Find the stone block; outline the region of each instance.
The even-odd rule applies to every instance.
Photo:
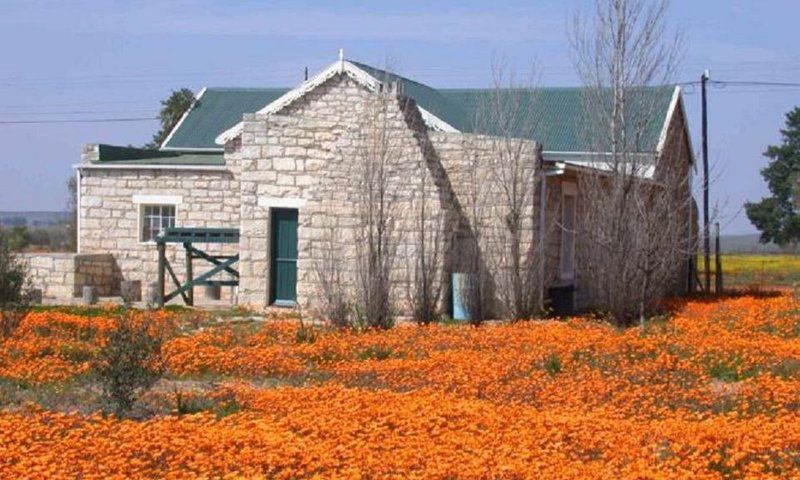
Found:
[[[82,290],[82,300],[84,304],[89,305],[93,305],[97,304],[98,300],[98,293],[96,288],[92,286],[84,286]]]
[[[133,302],[137,302],[141,300],[142,296],[142,284],[141,280],[125,280],[120,283],[120,293],[123,300],[129,303]]]

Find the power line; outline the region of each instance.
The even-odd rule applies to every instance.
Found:
[[[12,109],[46,107],[80,107],[94,105],[130,104],[149,104],[158,103],[164,99],[156,99],[146,100],[128,100],[106,101],[99,101],[97,102],[93,101],[79,102],[57,103],[22,104],[0,105],[0,109]]]
[[[0,116],[40,115],[66,115],[89,114],[125,114],[148,113],[154,111],[153,107],[148,109],[113,110],[68,110],[60,111],[56,110],[46,111],[22,111],[0,112]]]
[[[716,86],[720,86],[723,88],[727,86],[754,86],[777,87],[800,87],[800,83],[782,82],[756,81],[744,81],[732,80],[728,81],[724,80],[708,80],[707,84],[712,84]],[[701,81],[688,81],[679,83],[682,85],[699,85]]]
[[[141,117],[139,118],[107,118],[85,119],[74,119],[52,120],[0,120],[0,124],[45,124],[68,123],[101,123],[124,122],[149,121],[156,120],[159,118],[157,117]]]

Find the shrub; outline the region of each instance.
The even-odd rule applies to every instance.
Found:
[[[313,326],[308,326],[301,320],[298,328],[295,333],[295,339],[296,343],[304,343],[313,344],[317,339],[317,333]]]
[[[340,255],[338,247],[341,241],[335,228],[329,228],[325,240],[322,244],[322,252],[321,257],[314,265],[320,288],[320,313],[333,327],[342,328],[350,326],[350,319],[352,307],[349,297],[346,291]]]
[[[0,337],[5,338],[11,335],[21,321],[24,311],[28,308],[29,298],[27,290],[28,281],[25,267],[16,257],[13,251],[12,238],[0,228]]]
[[[161,337],[153,331],[154,322],[147,316],[136,318],[130,314],[124,314],[119,317],[115,327],[108,332],[106,343],[99,353],[94,365],[94,369],[102,386],[104,400],[118,416],[124,416],[130,413],[135,402],[142,393],[150,389],[163,373],[164,367],[161,356]]]

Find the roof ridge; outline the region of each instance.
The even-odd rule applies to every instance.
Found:
[[[392,72],[385,69],[372,66],[355,60],[346,59],[344,60],[360,68],[365,68],[383,72],[393,77],[395,77],[405,82],[411,83],[427,88],[434,90],[438,90],[434,87],[429,85],[403,76],[395,72]],[[376,78],[377,81],[382,79]]]
[[[206,88],[207,90],[220,91],[269,91],[290,90],[292,87],[249,87],[227,86],[229,87],[221,86],[211,86]]]

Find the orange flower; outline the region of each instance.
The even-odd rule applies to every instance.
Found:
[[[176,328],[163,329],[166,341],[163,349],[170,375],[189,379],[210,375],[224,382],[208,395],[228,416],[209,411],[185,416],[165,416],[139,421],[56,413],[38,409],[0,412],[0,478],[502,478],[800,478],[800,303],[788,294],[770,298],[741,297],[715,301],[683,301],[671,320],[621,331],[588,319],[490,325],[479,329],[463,326],[402,326],[389,331],[351,332],[320,329],[312,343],[297,337],[297,323],[279,319],[258,325],[224,326],[178,335]],[[36,383],[59,381],[82,373],[113,321],[53,313],[29,315],[12,338],[0,344],[0,377]]]

